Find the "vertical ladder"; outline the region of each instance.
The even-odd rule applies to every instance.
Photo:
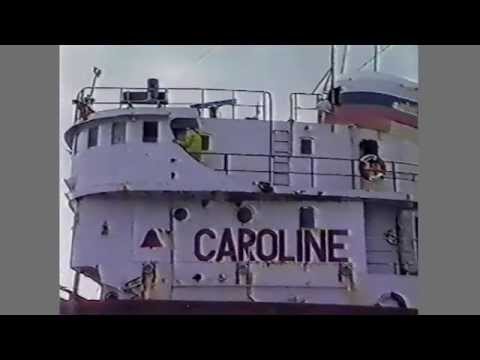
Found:
[[[291,153],[290,134],[290,130],[273,130],[272,135],[272,144],[273,166],[273,185],[282,186],[290,186],[290,157]]]

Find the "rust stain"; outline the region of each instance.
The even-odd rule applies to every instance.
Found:
[[[87,300],[81,301],[69,301],[61,300],[60,311],[61,315],[97,315],[101,314],[118,315],[202,315],[324,315],[417,315],[418,311],[414,309],[407,309],[388,307],[366,306],[332,305],[325,305],[302,303],[271,303],[239,302],[193,301],[135,300],[120,300],[98,301]]]

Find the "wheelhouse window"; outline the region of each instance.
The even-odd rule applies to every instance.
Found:
[[[313,143],[312,139],[308,138],[302,138],[300,144],[300,153],[303,155],[311,155],[313,152]]]
[[[124,122],[114,122],[112,125],[112,136],[111,141],[112,145],[115,144],[121,144],[125,143],[126,127],[126,123]]]
[[[88,148],[94,147],[97,146],[98,142],[98,127],[93,127],[88,129]]]
[[[361,156],[368,155],[378,155],[378,151],[379,147],[377,141],[368,139],[369,140],[365,139],[361,141],[359,145]]]
[[[300,210],[300,228],[308,228],[312,229],[315,228],[315,223],[314,208],[309,206],[307,207],[301,207]]]
[[[158,122],[154,121],[145,121],[143,124],[143,142],[150,143],[156,143],[158,138]]]
[[[201,149],[202,151],[206,151],[210,150],[210,136],[206,134],[202,134],[201,137]]]

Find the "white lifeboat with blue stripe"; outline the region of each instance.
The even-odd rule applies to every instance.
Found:
[[[352,124],[365,128],[386,132],[390,132],[397,128],[409,128],[413,130],[418,129],[418,84],[408,80],[387,74],[375,72],[360,72],[344,76],[335,82],[336,87],[340,89],[339,106],[335,106],[334,112],[328,112],[325,118],[326,123],[347,125]]]

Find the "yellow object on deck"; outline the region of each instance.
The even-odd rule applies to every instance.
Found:
[[[201,162],[202,142],[202,138],[200,134],[196,132],[191,132],[191,133],[187,135],[186,139],[183,141],[179,142],[182,147],[193,157],[197,160]]]

